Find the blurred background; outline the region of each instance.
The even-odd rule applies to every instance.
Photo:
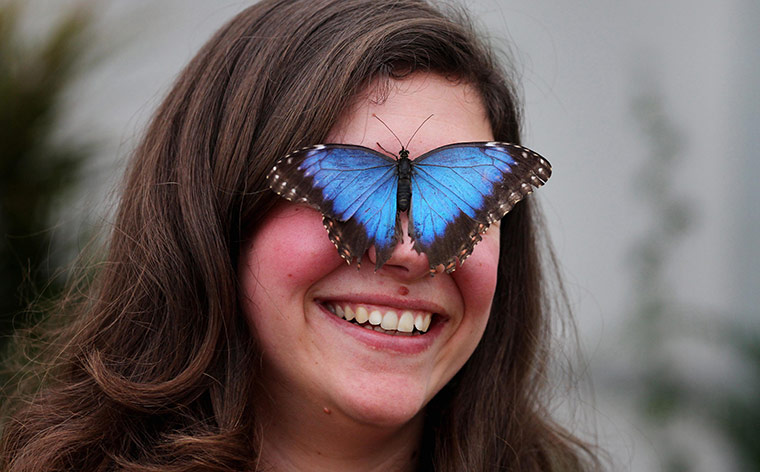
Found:
[[[547,156],[554,166],[553,182],[539,193],[576,317],[583,359],[577,370],[589,373],[595,394],[580,393],[581,431],[596,430],[599,444],[610,453],[614,470],[649,471],[760,471],[760,184],[760,145],[755,135],[760,129],[760,3],[755,0],[534,2],[530,0],[473,0],[465,3],[497,48],[509,54],[522,82],[525,106],[525,144]],[[66,268],[86,243],[109,222],[125,161],[151,114],[179,72],[211,34],[250,2],[189,0],[133,1],[0,0],[0,348],[4,353],[12,329],[34,323],[35,313],[23,311],[29,302],[57,296],[66,282]]]

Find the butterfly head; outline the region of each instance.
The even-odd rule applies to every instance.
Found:
[[[401,149],[398,156],[399,160],[408,159],[409,153],[407,146],[409,145],[416,134],[429,119],[432,118],[433,114],[429,115],[419,126],[412,135],[406,145],[405,147],[402,142],[389,126],[380,118],[374,114],[373,115],[381,124],[387,128],[396,139],[401,146]],[[378,142],[377,144],[380,148],[388,154],[393,154],[386,151]]]

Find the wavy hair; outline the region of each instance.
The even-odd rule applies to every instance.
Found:
[[[256,470],[261,431],[250,404],[259,371],[260,352],[241,315],[236,267],[241,244],[254,231],[278,198],[267,189],[265,176],[275,161],[293,149],[322,141],[342,113],[370,82],[426,71],[470,83],[481,93],[496,140],[520,142],[520,115],[513,82],[462,16],[416,0],[264,0],[243,11],[214,35],[186,67],[155,114],[139,146],[134,151],[103,261],[81,296],[69,298],[54,316],[69,314],[75,319],[56,335],[37,390],[13,402],[3,422],[0,469],[10,471],[209,471]],[[499,277],[492,313],[482,341],[464,367],[427,406],[420,469],[440,471],[588,471],[595,462],[591,450],[552,420],[544,403],[550,327],[533,202],[527,198],[502,220]]]

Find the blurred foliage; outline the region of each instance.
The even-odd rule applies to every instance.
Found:
[[[684,307],[674,300],[666,271],[672,255],[694,224],[693,211],[686,198],[679,196],[670,181],[678,174],[679,159],[683,151],[681,135],[664,110],[661,97],[650,93],[638,97],[633,104],[633,111],[649,144],[649,156],[636,182],[636,192],[652,217],[650,225],[632,251],[635,303],[633,309],[632,335],[625,338],[634,345],[635,357],[629,361],[638,364],[638,374],[628,389],[643,416],[654,429],[655,436],[649,438],[656,447],[666,472],[683,472],[697,470],[692,455],[683,445],[682,438],[673,437],[668,427],[682,417],[696,416],[732,445],[741,470],[760,471],[760,350],[760,332],[741,325],[740,317],[727,313],[711,314],[708,318],[700,308]],[[697,345],[714,345],[735,360],[739,385],[720,385],[707,389],[684,380],[679,363],[667,349],[678,337],[687,337]],[[715,372],[707,372],[712,366],[704,365],[704,376],[722,378]],[[704,318],[712,320],[705,325]]]
[[[733,328],[728,333],[726,340],[745,362],[748,368],[745,378],[746,383],[743,392],[720,396],[720,401],[708,403],[708,413],[725,433],[735,447],[747,471],[760,471],[760,334],[756,331]]]
[[[81,6],[63,13],[58,21],[35,38],[23,33],[23,13],[22,2],[0,2],[0,353],[4,353],[14,329],[35,322],[34,310],[26,310],[29,305],[45,299],[53,299],[61,293],[65,282],[64,272],[60,267],[66,263],[55,256],[61,252],[61,238],[55,238],[55,214],[77,186],[84,161],[92,155],[92,146],[56,136],[65,92],[84,64],[83,60],[88,49],[90,16],[89,10]]]

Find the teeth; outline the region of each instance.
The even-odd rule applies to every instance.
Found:
[[[396,329],[401,332],[408,333],[412,333],[415,327],[414,324],[414,315],[409,311],[404,311],[401,316],[401,317],[398,321],[398,325]]]
[[[367,322],[369,318],[369,314],[366,308],[362,306],[361,306],[357,308],[356,312],[355,321],[360,324]]]
[[[383,317],[380,325],[383,329],[388,330],[397,330],[398,326],[398,316],[395,311],[387,311]]]
[[[377,325],[376,326],[381,324],[383,319],[383,315],[377,310],[373,310],[369,315],[369,320],[370,324],[375,325]]]
[[[414,325],[417,330],[422,331],[423,331],[424,325],[424,317],[422,314],[418,314],[415,319],[414,321]]]
[[[365,306],[359,305],[354,308],[347,304],[343,306],[332,303],[324,303],[326,309],[340,317],[369,329],[386,334],[412,336],[424,333],[429,329],[432,319],[432,313],[414,313],[408,309],[400,314],[394,310],[387,310],[384,315],[379,309],[370,310]]]

